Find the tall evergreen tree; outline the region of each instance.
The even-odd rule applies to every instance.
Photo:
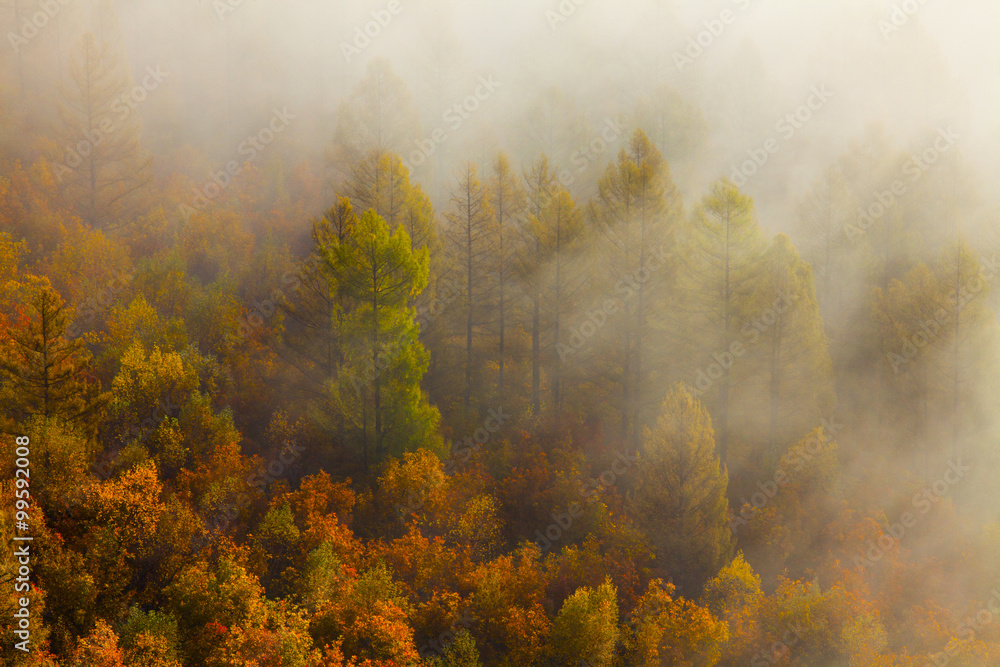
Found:
[[[90,368],[91,356],[82,338],[66,339],[66,332],[69,325],[69,314],[63,300],[43,277],[29,287],[30,296],[27,306],[28,320],[25,328],[11,327],[0,340],[0,378],[10,389],[12,400],[4,409],[6,430],[34,415],[49,419],[58,419],[75,425],[92,435],[108,396],[100,392],[100,385]]]
[[[122,56],[109,42],[100,42],[90,32],[83,37],[70,70],[72,85],[60,110],[63,126],[60,138],[60,155],[53,172],[68,203],[84,221],[96,228],[113,229],[133,223],[141,212],[141,193],[151,179],[151,161],[141,148],[138,116],[123,97],[132,90],[132,80]]]
[[[655,282],[648,273],[653,258],[672,251],[677,224],[682,214],[681,199],[659,152],[640,129],[630,139],[629,150],[622,150],[614,164],[609,165],[599,182],[598,196],[589,209],[590,216],[608,243],[603,258],[610,283],[632,291],[628,298],[622,298],[624,314],[615,332],[618,337],[615,348],[620,353],[620,362],[616,361],[616,383],[619,388],[620,438],[635,445],[642,427],[649,419],[647,407],[650,369],[649,347],[650,313],[664,299],[652,299],[652,289],[665,283],[664,278],[671,268],[660,266]]]
[[[740,344],[738,337],[746,317],[753,315],[752,294],[759,284],[763,269],[761,259],[763,243],[755,215],[752,198],[742,193],[726,178],[715,184],[694,213],[689,251],[684,253],[688,260],[686,273],[688,281],[686,307],[694,317],[691,326],[698,334],[698,349],[695,357],[700,365],[711,364],[717,354],[732,361],[721,365],[721,374],[713,385],[714,400],[712,404],[718,426],[719,454],[725,462],[729,438],[730,404],[736,355],[733,351],[734,344]]]
[[[518,222],[525,206],[525,193],[518,179],[511,168],[509,160],[505,154],[499,153],[494,161],[492,174],[489,183],[489,194],[491,207],[496,219],[495,231],[497,310],[498,367],[497,382],[497,393],[501,407],[506,405],[507,383],[508,331],[512,328],[513,320],[511,316],[515,288],[514,273],[514,260],[520,253],[524,237]]]
[[[332,392],[346,422],[354,424],[361,440],[362,456],[366,471],[387,454],[397,455],[421,446],[436,449],[435,436],[438,414],[428,403],[419,385],[428,363],[427,353],[418,340],[419,328],[415,321],[415,311],[407,303],[427,285],[429,259],[427,250],[413,251],[405,229],[399,228],[391,234],[385,221],[370,209],[359,218],[343,242],[329,241],[322,250],[337,288],[348,302],[340,328],[341,344],[345,349],[345,367],[336,384],[331,383]]]
[[[488,190],[479,179],[475,165],[468,162],[452,195],[453,209],[446,216],[449,224],[444,235],[453,271],[461,288],[461,327],[464,343],[463,365],[464,379],[462,402],[467,416],[472,405],[472,395],[478,369],[484,365],[486,353],[479,342],[493,317],[495,250],[495,220],[490,204]]]
[[[645,430],[639,467],[639,481],[634,498],[634,508],[640,525],[653,545],[661,567],[672,576],[679,589],[688,597],[696,597],[703,585],[732,556],[732,536],[727,521],[727,471],[716,452],[711,419],[703,406],[679,385],[670,391],[664,401],[655,428]]]

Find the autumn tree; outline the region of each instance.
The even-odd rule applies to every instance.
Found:
[[[553,655],[553,664],[568,667],[581,664],[609,667],[613,664],[614,651],[619,635],[617,624],[618,616],[617,592],[611,582],[606,582],[596,589],[580,588],[564,602],[555,620],[550,638]]]
[[[497,268],[496,282],[497,298],[497,322],[496,326],[498,341],[497,357],[498,361],[497,390],[500,406],[506,406],[507,384],[508,331],[515,330],[515,319],[512,315],[515,303],[516,277],[514,262],[519,255],[524,238],[520,227],[521,217],[525,204],[524,188],[510,166],[509,160],[505,154],[499,153],[494,161],[492,174],[489,183],[489,194],[491,207],[496,219],[495,257]]]
[[[456,282],[461,285],[461,323],[456,322],[454,334],[459,332],[463,344],[462,362],[464,381],[461,393],[464,412],[468,414],[472,406],[473,385],[478,379],[476,369],[482,367],[485,353],[481,340],[486,326],[492,322],[495,291],[493,281],[495,261],[494,251],[495,223],[487,189],[479,179],[475,165],[470,163],[465,167],[451,198],[453,209],[446,214],[448,225],[444,233],[446,252],[451,257]]]
[[[4,411],[8,429],[32,415],[61,419],[90,432],[95,427],[108,397],[100,393],[100,384],[90,369],[91,355],[82,339],[67,339],[66,334],[69,323],[69,312],[61,297],[51,287],[47,279],[41,278],[32,283],[27,305],[28,321],[23,328],[11,328],[0,341],[0,376],[12,390],[13,399]]]
[[[627,293],[629,298],[622,298],[620,324],[612,333],[617,354],[612,371],[620,416],[620,438],[634,444],[649,418],[646,392],[651,391],[650,324],[656,307],[664,302],[663,286],[672,267],[664,266],[664,256],[672,252],[676,230],[681,214],[681,199],[659,152],[640,129],[632,137],[628,149],[620,152],[616,162],[608,166],[599,183],[599,191],[589,210],[590,217],[607,242],[602,268],[617,291]],[[653,265],[659,274],[654,278],[649,274]]]
[[[358,163],[352,165],[351,172],[345,187],[346,196],[358,210],[366,211],[372,209],[384,219],[392,232],[399,225],[405,228],[414,248],[434,247],[436,239],[433,210],[429,200],[420,187],[411,183],[407,169],[398,155],[383,149],[376,148],[368,151]]]
[[[55,165],[54,173],[68,202],[84,221],[95,228],[115,229],[135,222],[141,207],[140,194],[150,180],[150,162],[140,146],[140,131],[137,114],[133,112],[126,97],[132,89],[132,82],[126,67],[111,44],[99,41],[90,32],[83,37],[71,68],[72,88],[65,98],[61,113],[63,128],[61,138],[66,147],[66,152]]]
[[[772,450],[781,439],[793,438],[811,429],[833,405],[833,394],[826,340],[815,294],[811,269],[799,256],[786,235],[778,235],[764,254],[761,281],[749,300],[758,314],[741,327],[741,333],[760,365],[760,379],[751,386],[766,386],[767,405],[763,412],[767,415],[767,441]],[[757,392],[750,388],[744,394],[749,401]],[[752,414],[755,408],[749,408],[746,413]]]
[[[716,417],[720,458],[725,462],[729,443],[730,405],[734,382],[733,377],[738,355],[742,328],[748,318],[754,316],[750,295],[757,286],[762,272],[761,257],[763,245],[751,198],[743,193],[730,181],[723,179],[712,186],[711,192],[705,196],[693,215],[689,252],[683,253],[687,259],[685,275],[685,308],[692,316],[690,327],[696,336],[694,356],[706,364],[712,364],[716,354],[727,360],[708,387],[696,385],[699,392],[711,391],[710,404]]]
[[[283,291],[282,298],[276,305],[283,317],[279,330],[278,355],[292,368],[299,379],[299,389],[308,400],[316,400],[325,395],[327,382],[336,378],[340,368],[346,361],[341,335],[348,302],[344,293],[340,291],[327,263],[323,258],[324,248],[339,246],[346,243],[359,222],[351,201],[345,197],[340,197],[323,216],[312,223],[312,250],[308,257],[298,261],[282,282],[289,288]]]
[[[566,189],[557,186],[538,217],[533,217],[529,220],[532,236],[539,242],[544,262],[543,273],[545,316],[543,320],[547,329],[551,330],[550,367],[551,409],[555,415],[561,410],[565,394],[565,378],[562,365],[570,358],[565,351],[565,339],[566,317],[581,300],[586,279],[577,261],[580,257],[580,246],[585,233],[583,214]]]
[[[637,518],[654,546],[660,565],[687,595],[696,595],[709,578],[714,575],[729,556],[732,548],[732,538],[727,521],[727,493],[728,474],[715,451],[714,435],[707,411],[681,386],[671,390],[664,401],[655,427],[644,434],[634,508]]]
[[[530,303],[531,359],[531,403],[534,414],[539,414],[541,410],[542,336],[542,308],[544,256],[542,249],[542,239],[536,234],[532,234],[529,226],[527,237],[518,263],[520,280]],[[549,164],[548,159],[543,153],[523,174],[526,186],[525,214],[538,220],[552,197],[557,184],[556,177]]]

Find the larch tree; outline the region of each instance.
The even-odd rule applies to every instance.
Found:
[[[332,389],[346,422],[355,423],[360,433],[363,461],[367,472],[372,461],[378,462],[387,454],[397,455],[421,446],[435,448],[435,431],[438,419],[437,410],[430,406],[419,384],[429,361],[419,340],[415,312],[408,304],[427,284],[429,259],[427,250],[413,251],[405,230],[399,227],[391,234],[385,221],[371,209],[360,217],[343,242],[329,243],[322,250],[336,285],[349,303],[342,322],[341,341],[345,348],[346,369]]]
[[[767,441],[773,453],[781,440],[793,438],[806,432],[816,424],[833,404],[831,368],[826,339],[815,293],[811,267],[801,259],[787,236],[780,234],[773,241],[763,256],[763,271],[761,282],[750,301],[758,314],[743,325],[741,332],[761,365],[761,380],[767,391],[757,392],[755,386],[744,393],[749,397],[766,397],[768,405],[762,412],[767,415]]]
[[[523,250],[523,254],[518,263],[521,283],[530,303],[531,355],[531,400],[534,414],[539,414],[541,409],[541,377],[542,355],[541,345],[542,321],[542,273],[544,261],[541,238],[530,233],[530,229]],[[557,185],[556,176],[549,164],[548,158],[544,154],[523,173],[526,186],[525,216],[539,218],[552,197]]]
[[[715,440],[710,418],[705,408],[682,387],[678,386],[670,391],[663,402],[660,415],[654,428],[645,430],[639,468],[639,479],[633,500],[633,507],[638,521],[653,546],[659,562],[686,596],[695,597],[704,585],[731,556],[733,538],[727,522],[728,502],[727,498],[728,472],[715,451]]]
[[[373,209],[384,219],[392,230],[401,225],[405,227],[415,248],[429,247],[434,241],[433,210],[427,197],[419,187],[411,184],[407,170],[399,156],[385,149],[370,149],[365,156],[351,168],[351,174],[346,184],[346,195],[359,210]]]
[[[142,191],[151,180],[151,161],[145,154],[140,143],[140,126],[131,95],[132,79],[117,49],[109,42],[100,42],[90,32],[82,38],[70,70],[72,83],[60,111],[62,126],[60,140],[65,152],[59,156],[53,171],[68,205],[91,227],[110,230],[134,223],[142,210]]]
[[[721,373],[714,383],[714,412],[717,425],[720,457],[725,462],[729,440],[730,402],[733,385],[733,372],[737,356],[732,347],[741,344],[738,337],[747,316],[753,315],[750,298],[762,275],[763,242],[756,218],[752,198],[744,194],[726,178],[715,184],[694,213],[691,229],[690,250],[684,254],[687,259],[686,308],[693,317],[691,325],[694,331],[699,331],[696,358],[709,365],[718,354],[731,361],[721,365]],[[699,391],[710,389],[698,387]]]
[[[621,358],[616,361],[615,384],[619,387],[620,438],[634,445],[649,417],[646,405],[650,367],[650,313],[664,300],[652,298],[658,287],[662,287],[672,267],[663,265],[665,255],[672,252],[677,225],[682,214],[681,199],[659,152],[640,129],[635,131],[627,149],[620,152],[616,162],[608,166],[600,180],[598,194],[589,209],[589,216],[608,243],[602,258],[609,282],[627,295],[621,297],[622,315],[614,332],[617,337],[615,347]],[[651,275],[650,266],[655,266],[656,276]]]
[[[532,235],[540,241],[545,265],[543,274],[546,311],[545,324],[551,331],[551,349],[549,381],[552,397],[551,409],[557,416],[562,406],[565,392],[563,368],[563,362],[568,358],[564,350],[565,319],[579,300],[586,278],[575,261],[579,256],[580,247],[585,231],[582,213],[566,189],[557,186],[553,195],[542,211],[540,216],[531,220]]]
[[[8,429],[34,415],[49,419],[58,419],[76,426],[92,435],[107,401],[107,395],[100,392],[100,384],[90,367],[91,355],[82,339],[67,339],[66,334],[69,324],[69,312],[60,295],[51,288],[47,279],[34,279],[28,290],[30,295],[27,302],[28,321],[24,327],[10,327],[0,339],[0,377],[12,390],[13,402],[4,408]]]
[[[484,365],[477,360],[477,352],[482,353],[482,345],[477,343],[493,316],[495,245],[495,219],[491,208],[488,189],[479,179],[475,164],[468,163],[465,167],[457,185],[451,194],[452,209],[446,216],[448,223],[444,236],[454,272],[461,287],[461,328],[464,340],[463,368],[464,378],[462,401],[466,414],[471,408],[476,369]]]
[[[278,329],[280,340],[278,355],[302,378],[301,388],[304,393],[314,399],[324,396],[327,382],[335,378],[345,359],[340,336],[346,305],[344,295],[339,292],[322,254],[324,248],[345,243],[358,222],[352,203],[346,197],[340,197],[322,218],[313,221],[312,235],[313,249],[309,256],[297,263],[296,271],[287,273],[283,279],[284,298],[277,305],[283,316]]]
[[[498,348],[497,393],[501,406],[505,406],[507,391],[506,364],[509,352],[507,338],[514,319],[511,315],[516,286],[514,270],[514,261],[520,254],[524,236],[519,223],[525,204],[525,193],[505,154],[499,153],[494,161],[492,174],[488,185],[491,208],[496,219],[495,229],[497,312],[497,325]]]

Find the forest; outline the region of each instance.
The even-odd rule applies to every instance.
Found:
[[[1000,195],[998,7],[990,2],[673,0],[365,0],[184,0],[2,0],[0,60],[0,517],[0,664],[21,667],[315,667],[1000,666],[1000,321]]]

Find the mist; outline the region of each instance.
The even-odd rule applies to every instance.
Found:
[[[21,595],[0,596],[4,665],[258,665],[1000,665],[1000,500],[993,488],[1000,466],[1000,298],[1000,85],[999,4],[985,0],[505,0],[185,0],[3,0],[0,82],[0,431],[4,432],[1,527],[10,542],[32,534],[30,634],[17,619]],[[31,532],[21,526],[17,471],[30,458]],[[1,571],[13,581],[19,565],[6,556]]]

